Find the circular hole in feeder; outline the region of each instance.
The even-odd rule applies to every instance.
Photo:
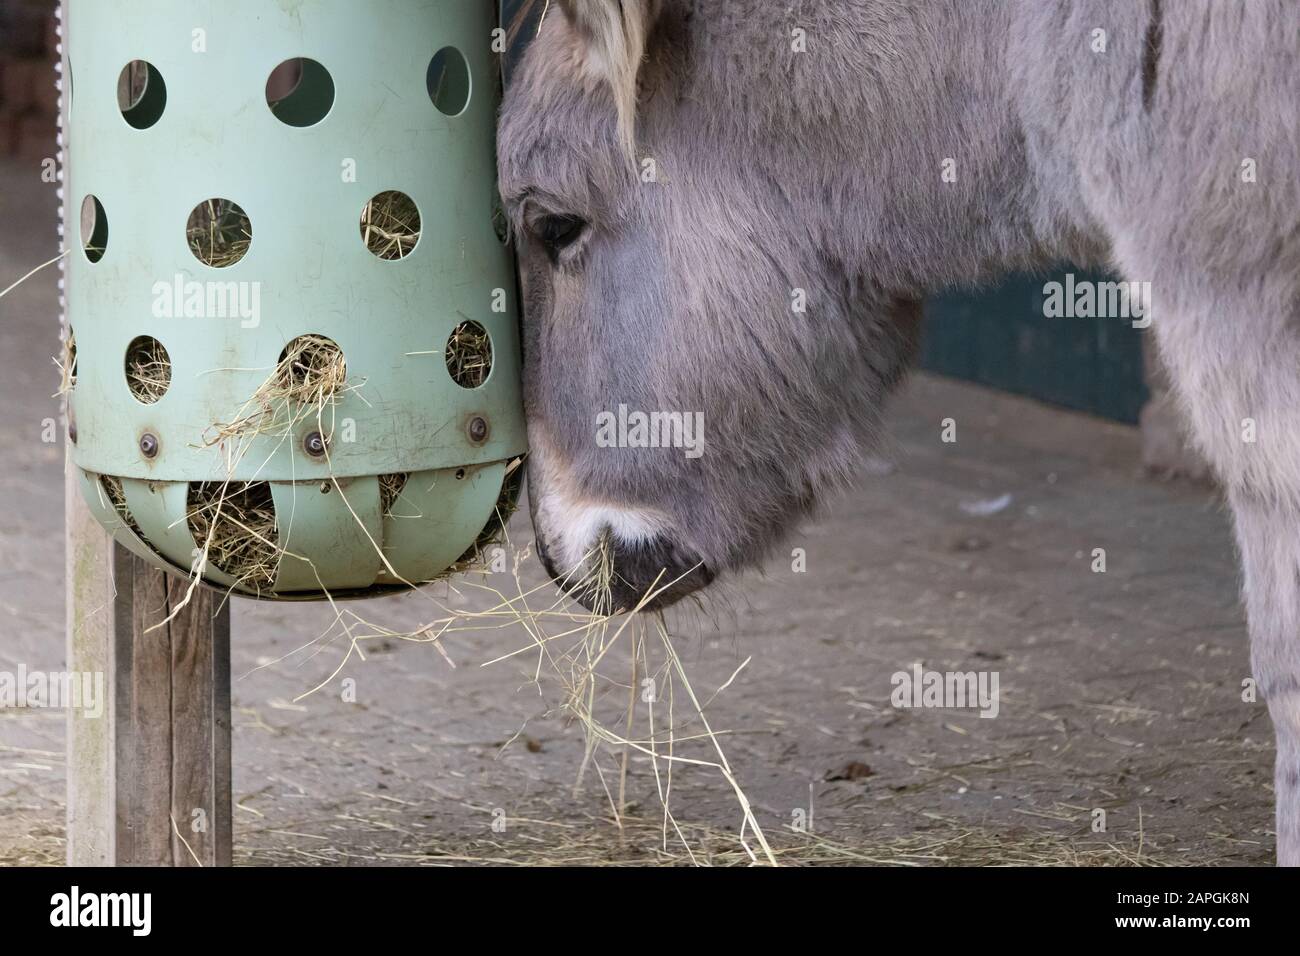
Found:
[[[201,263],[216,268],[229,267],[240,261],[248,252],[252,239],[252,227],[248,216],[239,205],[227,199],[213,198],[199,204],[191,211],[186,228],[187,242],[193,254]]]
[[[172,368],[168,352],[158,340],[148,336],[139,336],[132,340],[127,349],[125,360],[125,371],[128,386],[133,396],[143,404],[154,404],[165,395],[171,383]]]
[[[332,402],[346,387],[347,363],[341,348],[332,340],[324,336],[309,334],[292,339],[282,351],[269,384],[271,394],[264,397],[274,404],[286,402],[296,405],[312,405],[321,407]]]
[[[268,482],[223,482],[191,483],[187,495],[187,523],[195,544],[203,554],[205,561],[236,580],[241,585],[258,592],[273,585],[281,555],[273,496]]]
[[[461,323],[453,330],[446,343],[445,358],[448,371],[454,381],[462,388],[474,389],[483,385],[491,374],[493,357],[491,340],[487,331],[480,323],[471,320]]]
[[[80,213],[80,232],[84,254],[89,262],[97,264],[105,255],[108,238],[108,219],[103,206],[98,198],[93,195],[87,195],[83,200]]]
[[[142,60],[133,60],[124,67],[119,76],[117,94],[119,108],[125,121],[135,129],[146,129],[156,124],[163,114],[166,104],[166,85],[160,72],[151,64]]]
[[[376,195],[363,207],[360,224],[360,233],[369,251],[382,260],[395,260],[404,258],[412,252],[418,243],[421,232],[421,215],[413,199],[401,191],[389,190]]]
[[[463,55],[453,47],[446,47],[436,52],[429,65],[426,77],[427,90],[431,100],[438,110],[447,116],[455,116],[463,112],[468,103],[471,90],[471,81],[468,65]]]
[[[312,126],[322,121],[331,110],[335,97],[335,86],[329,71],[316,60],[300,57],[285,60],[272,71],[266,85],[266,101],[274,116],[287,125],[300,128]]]

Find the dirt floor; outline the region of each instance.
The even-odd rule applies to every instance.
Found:
[[[1227,516],[1213,492],[1141,478],[1134,430],[922,375],[893,406],[896,468],[871,475],[770,561],[764,572],[729,581],[702,603],[668,613],[672,645],[773,854],[783,862],[945,864],[1266,864],[1272,856],[1271,728],[1263,705],[1241,701],[1248,658]],[[239,864],[642,863],[743,863],[765,853],[752,831],[744,835],[737,793],[715,765],[675,763],[666,822],[660,796],[669,764],[638,753],[629,761],[622,827],[611,816],[620,748],[601,747],[582,779],[584,729],[561,713],[562,688],[539,658],[523,626],[474,629],[474,618],[434,645],[380,637],[318,692],[298,699],[334,672],[348,650],[326,607],[237,602],[233,613],[235,854]],[[44,420],[57,416],[55,274],[48,270],[0,301],[0,398],[7,413],[0,417],[0,671],[63,667],[62,446],[41,441]],[[0,863],[54,863],[63,860],[63,713],[0,709]],[[40,184],[36,164],[0,161],[0,289],[53,252],[53,190]],[[995,720],[957,709],[895,709],[890,676],[919,662],[928,670],[997,672],[1001,705]],[[406,634],[443,615],[433,600],[483,610],[496,599],[466,584],[460,597],[445,587],[351,606],[373,623]],[[671,691],[678,758],[718,761],[681,683],[657,673],[655,749],[661,754]],[[608,654],[596,710],[621,733],[628,703],[630,629]],[[541,583],[522,513],[510,525],[525,588]],[[651,668],[667,654],[652,621],[642,631]],[[632,736],[648,740],[652,706],[637,697]],[[519,587],[510,572],[484,582],[503,592]],[[941,442],[941,419],[957,420],[957,442]],[[804,549],[806,571],[793,571],[792,548]],[[1092,571],[1096,548],[1105,549],[1106,572]]]

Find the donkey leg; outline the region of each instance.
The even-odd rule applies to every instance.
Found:
[[[1293,503],[1270,502],[1241,489],[1230,492],[1243,568],[1244,595],[1250,629],[1252,669],[1275,726],[1276,745],[1275,780],[1277,855],[1279,865],[1300,866],[1300,510]]]
[[[1284,276],[1235,289],[1227,296],[1222,287],[1212,289],[1183,272],[1167,293],[1169,307],[1158,312],[1152,324],[1194,434],[1224,484],[1232,510],[1243,571],[1243,594],[1250,636],[1252,673],[1274,723],[1277,745],[1275,780],[1278,863],[1300,866],[1300,330],[1291,280]]]
[[[1082,202],[1109,239],[1114,260],[1128,279],[1151,282],[1151,326],[1194,437],[1229,494],[1243,566],[1254,678],[1268,703],[1277,733],[1278,854],[1283,863],[1300,864],[1300,425],[1300,183],[1300,141],[1294,120],[1297,32],[1278,28],[1295,18],[1286,0],[1227,5],[1213,0],[1120,4],[1099,0],[1019,5],[1040,23],[1025,36],[1044,36],[1059,44],[1049,55],[1023,58],[1037,73],[1024,87],[1046,140],[1057,136],[1073,156]],[[1114,55],[1089,56],[1074,39],[1092,21],[1107,27]]]

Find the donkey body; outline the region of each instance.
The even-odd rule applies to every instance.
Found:
[[[1300,865],[1300,131],[1300,14],[1291,0],[717,0],[563,0],[548,12],[505,99],[499,138],[501,187],[519,242],[525,304],[526,396],[531,448],[529,484],[539,551],[552,573],[573,586],[601,540],[613,547],[617,604],[628,607],[650,586],[662,605],[756,561],[829,492],[855,478],[880,436],[880,407],[913,353],[920,299],[929,292],[1059,260],[1110,265],[1126,280],[1151,283],[1150,323],[1198,442],[1218,473],[1232,507],[1242,562],[1254,674],[1277,729],[1278,860]],[[670,448],[608,448],[595,442],[596,417],[619,407],[704,414],[706,453],[691,459]]]

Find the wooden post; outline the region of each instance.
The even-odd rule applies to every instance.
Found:
[[[181,602],[189,582],[154,569],[115,544],[95,520],[80,493],[76,468],[68,455],[65,465],[66,623],[67,671],[102,674],[107,699],[98,717],[70,708],[67,729],[67,862],[72,865],[231,865],[230,612],[228,602],[209,590],[196,590],[187,606],[169,623],[158,627]],[[59,19],[65,94],[67,87],[68,2],[60,0]],[[67,127],[61,118],[60,164],[66,169]],[[60,232],[65,245],[69,240],[61,227],[68,222],[65,198]],[[66,117],[67,102],[61,94],[61,116]]]
[[[156,570],[112,542],[82,502],[70,461],[65,489],[67,525],[68,671],[104,673],[108,701],[98,718],[71,709],[68,724],[68,863],[75,865],[230,865],[232,852],[231,825],[229,605],[211,591],[197,590],[173,621],[152,631],[183,599],[188,581]]]

